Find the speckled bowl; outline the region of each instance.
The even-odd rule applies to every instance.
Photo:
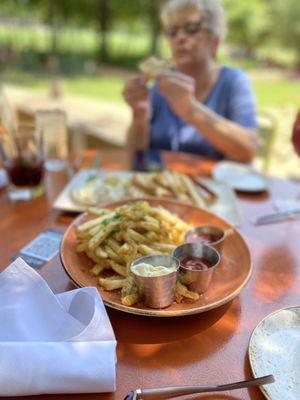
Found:
[[[266,398],[270,400],[299,400],[300,396],[300,306],[295,306],[276,311],[269,315],[260,322],[254,330],[250,339],[249,348],[249,357],[252,370],[255,377],[257,377],[268,374],[273,374],[275,379],[275,383],[261,387],[261,389]]]

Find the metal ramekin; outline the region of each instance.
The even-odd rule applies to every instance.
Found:
[[[201,233],[214,235],[217,239],[213,241],[208,243],[203,243],[209,246],[215,248],[221,255],[224,240],[226,236],[225,230],[216,226],[211,226],[207,225],[209,226],[198,226],[193,228],[186,232],[185,236],[185,240],[189,243],[188,241],[188,237],[194,235],[201,234]],[[201,241],[198,242],[201,243]]]
[[[139,290],[142,296],[143,302],[146,306],[153,308],[164,308],[169,306],[175,299],[175,290],[178,270],[180,265],[177,259],[168,255],[153,255],[149,256],[143,257],[137,259],[131,264],[131,268],[141,263],[146,263],[155,266],[164,266],[168,268],[175,268],[175,270],[167,274],[158,276],[142,276],[137,274],[131,270]]]
[[[204,293],[208,288],[212,279],[215,270],[219,264],[221,259],[219,252],[215,249],[205,244],[201,243],[186,243],[181,245],[174,249],[173,254],[174,257],[179,260],[180,264],[180,271],[182,282],[187,286],[189,290],[199,293]],[[207,270],[194,270],[184,267],[181,263],[182,259],[183,260],[190,257],[200,258],[207,260],[210,266]]]

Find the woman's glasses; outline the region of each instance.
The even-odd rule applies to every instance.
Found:
[[[207,29],[207,27],[204,19],[200,21],[187,23],[182,26],[171,26],[165,29],[165,33],[168,37],[173,38],[175,38],[178,34],[181,29],[186,35],[187,35],[192,37],[199,33],[202,29]]]

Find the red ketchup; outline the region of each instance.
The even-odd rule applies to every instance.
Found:
[[[186,268],[192,270],[198,271],[202,270],[203,271],[208,270],[211,266],[209,262],[203,258],[192,257],[188,257],[180,261],[181,265]]]
[[[203,232],[199,233],[195,233],[187,236],[187,243],[203,243],[207,244],[212,243],[218,240],[218,239],[215,235],[208,233]]]

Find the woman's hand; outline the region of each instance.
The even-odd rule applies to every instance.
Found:
[[[173,111],[179,116],[187,122],[189,122],[192,116],[193,106],[196,102],[195,93],[195,80],[191,77],[187,75],[183,74],[179,72],[170,72],[162,75],[157,79],[157,85],[159,90],[161,94],[165,97]]]
[[[125,84],[123,92],[123,96],[128,105],[132,108],[133,112],[133,116],[134,120],[139,121],[149,121],[151,114],[151,106],[150,99],[149,90],[146,85],[146,81],[141,77],[136,77],[128,80]]]

